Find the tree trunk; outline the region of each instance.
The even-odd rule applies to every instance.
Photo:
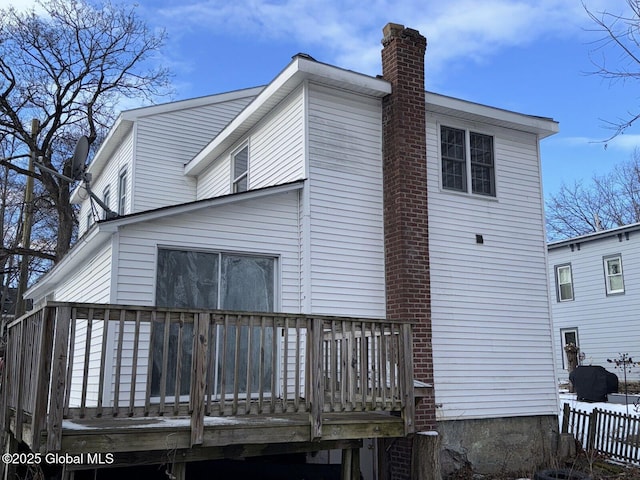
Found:
[[[66,195],[67,199],[60,199],[57,206],[58,220],[58,232],[56,250],[56,263],[60,261],[66,254],[70,248],[74,230],[75,221],[73,207],[69,202],[69,195],[68,188],[63,187],[61,189],[61,196]]]

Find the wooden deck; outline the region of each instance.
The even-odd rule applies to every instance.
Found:
[[[413,432],[414,394],[412,375],[411,324],[406,322],[287,314],[163,309],[129,306],[52,303],[9,324],[2,396],[2,431],[36,452],[87,453],[113,453],[117,464],[160,461],[168,449],[179,452],[183,461],[223,458],[335,448],[355,448],[363,438],[399,437]]]

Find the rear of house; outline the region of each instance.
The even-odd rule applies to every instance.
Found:
[[[640,357],[640,299],[638,293],[640,278],[640,225],[635,224],[550,243],[548,247],[549,269],[554,329],[554,339],[556,346],[557,379],[562,382],[568,381],[568,364],[564,347],[571,342],[580,348],[580,365],[599,365],[616,374],[622,380],[625,374],[624,369],[609,361],[618,359],[625,354],[637,361]],[[627,368],[626,374],[629,379],[640,380],[640,367]]]
[[[118,216],[95,212],[81,186],[73,196],[81,205],[80,240],[68,256],[28,292],[41,313],[33,314],[33,333],[57,324],[56,333],[69,331],[48,349],[64,355],[51,367],[53,396],[47,405],[25,393],[41,416],[17,409],[12,421],[15,435],[41,448],[81,451],[81,444],[107,430],[113,442],[89,443],[92,448],[120,448],[132,464],[142,451],[161,464],[166,434],[174,428],[179,452],[189,461],[340,449],[344,479],[357,474],[360,454],[367,478],[409,478],[413,431],[439,432],[447,472],[470,464],[480,472],[532,469],[548,460],[557,416],[540,179],[539,141],[557,131],[554,120],[506,111],[423,91],[425,39],[417,32],[392,23],[385,28],[383,79],[354,73],[298,55],[268,86],[124,112],[89,167],[93,189]],[[359,452],[364,438],[389,442],[376,445],[380,462]],[[399,64],[412,66],[403,76],[394,74]],[[19,388],[8,399],[23,398]]]

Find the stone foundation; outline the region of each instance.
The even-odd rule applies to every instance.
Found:
[[[556,453],[559,426],[557,415],[542,416],[439,421],[437,427],[442,443],[441,458],[440,456],[443,478],[462,469],[470,469],[477,473],[488,474],[514,473],[519,474],[532,473],[538,469],[550,465]]]

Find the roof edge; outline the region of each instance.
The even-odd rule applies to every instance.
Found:
[[[490,123],[501,122],[511,124],[513,128],[532,132],[538,134],[542,139],[560,132],[558,122],[551,118],[526,114],[514,111],[457,98],[427,91],[426,95],[427,111],[434,107],[463,111],[482,118],[484,122]]]
[[[385,96],[391,92],[391,84],[385,80],[331,65],[319,62],[306,55],[298,54],[293,59],[264,89],[261,93],[224,128],[221,132],[190,161],[185,166],[184,171],[185,175],[195,176],[199,174],[219,155],[233,143],[232,133],[240,129],[248,129],[259,121],[262,117],[261,109],[275,94],[288,94],[296,88],[306,79],[346,88],[350,86],[355,90],[379,97]]]
[[[573,244],[586,242],[600,239],[635,231],[640,231],[640,222],[636,223],[590,233],[562,240],[547,243],[547,249],[550,250],[559,248]]]

